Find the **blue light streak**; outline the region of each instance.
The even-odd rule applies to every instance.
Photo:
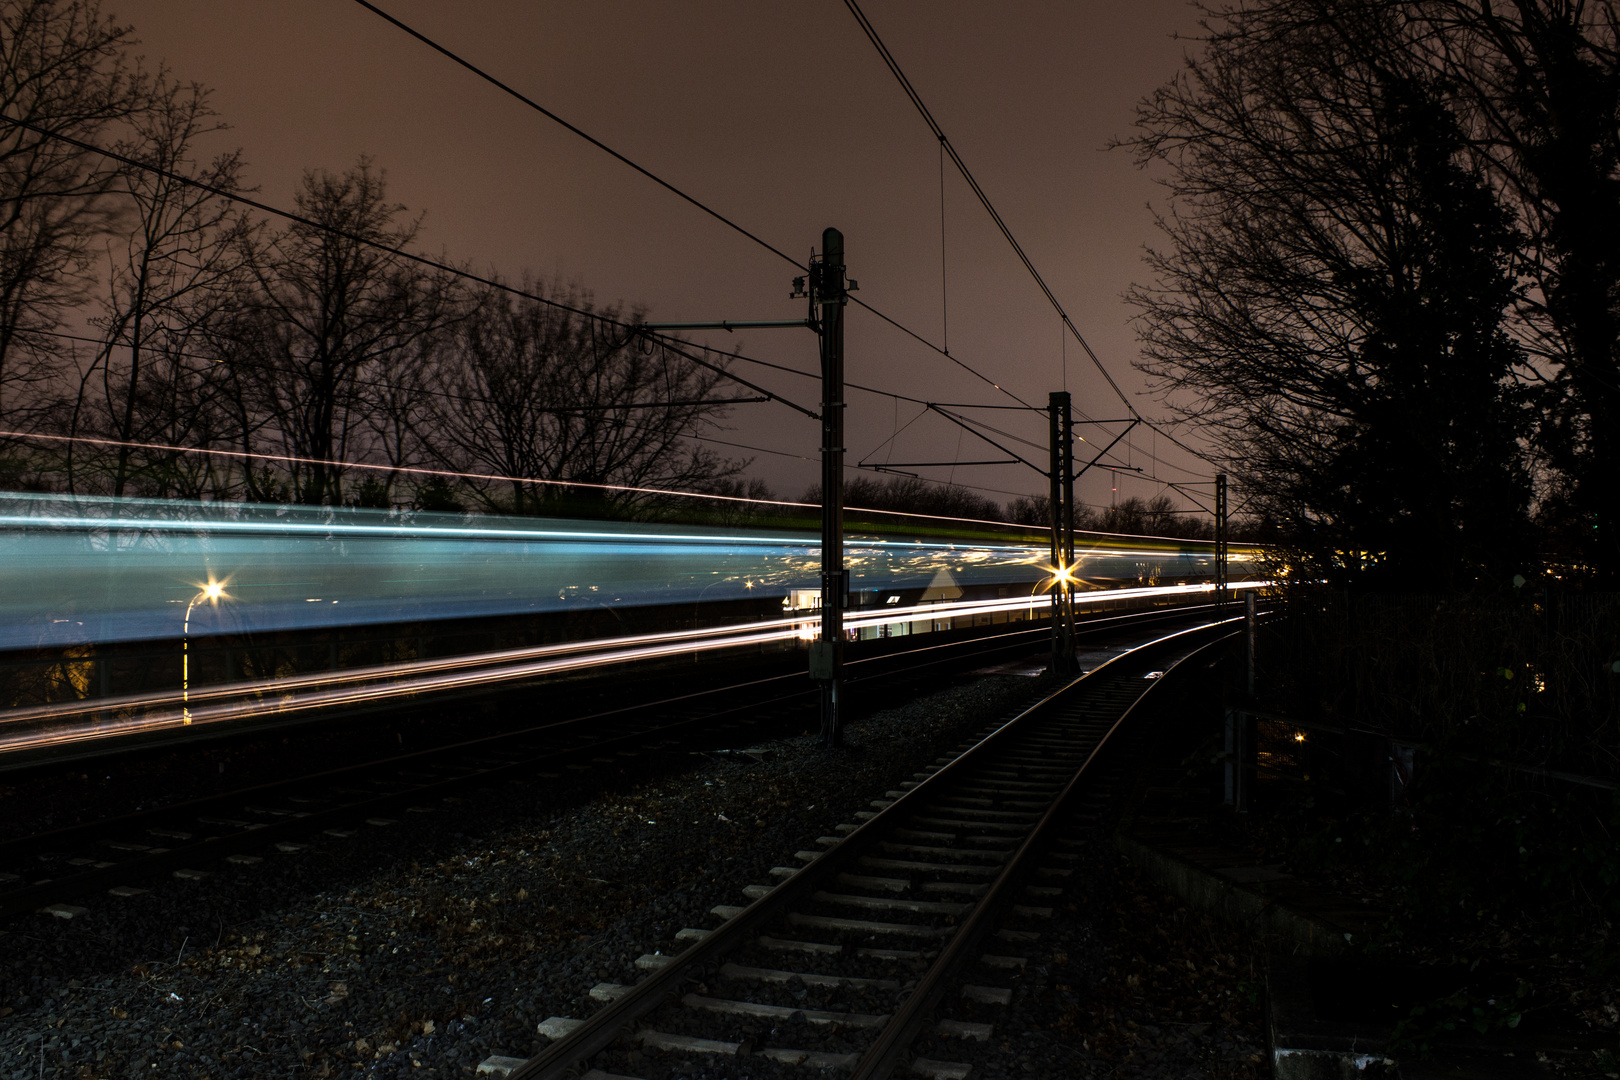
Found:
[[[502,518],[360,509],[8,494],[0,496],[0,650],[177,638],[183,609],[207,579],[225,581],[230,599],[193,615],[191,634],[291,631],[422,621],[780,597],[819,586],[819,541],[813,532]],[[944,570],[958,587],[992,586],[1030,591],[1044,578],[1045,546],[851,535],[846,544],[852,592],[923,590]],[[1207,547],[1166,541],[1159,548],[1097,547],[1081,555],[1080,577],[1136,579],[1146,559],[1172,579],[1210,573]]]

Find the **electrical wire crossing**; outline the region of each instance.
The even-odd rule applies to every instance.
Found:
[[[653,331],[644,326],[615,319],[471,271],[350,230],[324,223],[251,197],[233,189],[211,184],[113,150],[0,113],[0,121],[102,156],[113,161],[148,172],[266,214],[395,255],[399,258],[620,330],[631,336],[638,334],[761,395],[761,398],[738,398],[701,404],[751,403],[762,399],[783,404],[809,417],[818,417],[818,413],[735,374],[727,369],[692,356],[685,348],[691,345],[686,340]],[[750,231],[616,151],[479,68],[365,0],[355,0],[365,8],[614,157],[797,268],[804,269],[796,260]],[[994,209],[924,105],[872,29],[869,35],[942,143],[942,147],[971,186],[1055,306],[1057,302]],[[859,298],[850,296],[851,302],[935,351],[1018,403],[1014,406],[955,406],[1004,408],[1043,412],[980,372]],[[745,354],[704,348],[704,352],[809,378],[818,377],[811,373],[765,361]],[[954,423],[962,423],[925,400],[852,382],[849,388],[925,406],[925,410],[939,411]],[[865,28],[871,26],[852,2],[850,7]],[[1085,343],[1059,306],[1058,311],[1077,338]],[[1166,437],[1190,452],[1197,453],[1166,432]],[[58,333],[51,335],[89,341],[76,335]],[[636,407],[648,407],[657,403],[635,403]],[[429,391],[438,396],[452,396],[439,391]],[[1126,401],[1127,408],[1136,416],[1136,410]],[[393,387],[393,384],[377,382],[378,386]],[[672,406],[689,403],[661,403]],[[558,412],[575,411],[559,407]],[[1101,367],[1100,359],[1092,358]]]
[[[211,184],[113,150],[0,113],[0,124],[10,124],[68,144],[127,166],[144,170],[163,178],[294,223],[394,255],[402,259],[605,325],[646,337],[673,351],[688,343],[680,338],[651,331],[640,325],[610,318],[599,313],[564,303],[487,276],[381,241],[374,237],[325,223],[247,196],[231,189]],[[819,414],[706,361],[698,361],[700,365],[715,370],[731,380],[811,417]]]
[[[1157,431],[1157,426],[1143,418],[1076,326],[995,207],[871,23],[855,0],[845,0],[846,6],[918,112],[1027,271],[1058,315],[1063,325],[1078,343],[1131,414],[1132,418]],[[1163,433],[1176,445],[1212,465],[1219,464],[1167,433]]]
[[[801,271],[808,272],[808,268],[790,255],[724,214],[558,115],[485,70],[367,0],[353,0],[359,5],[444,57],[617,160],[699,210]],[[1035,408],[989,377],[870,304],[851,295],[849,301],[907,335],[1028,409]]]

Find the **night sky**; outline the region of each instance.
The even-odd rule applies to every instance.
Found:
[[[346,169],[365,153],[387,172],[390,198],[427,215],[420,246],[515,278],[528,271],[585,285],[599,300],[645,304],[656,320],[800,318],[804,306],[787,298],[793,268],[348,0],[109,0],[109,10],[136,27],[144,57],[213,88],[215,108],[233,127],[208,148],[244,147],[248,180],[270,204],[287,207],[305,168]],[[938,344],[942,340],[940,163],[937,143],[842,3],[478,0],[381,0],[378,5],[792,255],[805,258],[827,224],[841,228],[860,297]],[[1122,291],[1146,275],[1140,248],[1155,239],[1149,203],[1163,204],[1159,188],[1108,140],[1128,134],[1136,101],[1176,72],[1198,18],[1184,0],[1000,4],[867,0],[862,8],[1083,334],[1145,416],[1165,416],[1131,363],[1138,351]],[[1059,320],[947,160],[944,197],[950,352],[1038,406],[1065,380]],[[848,379],[930,400],[1011,404],[1012,400],[854,307],[846,331]],[[720,438],[763,448],[750,471],[792,498],[817,478],[818,425],[778,405],[739,406]],[[928,416],[893,443],[891,461],[974,460],[1002,455]],[[853,464],[911,419],[919,407],[852,392],[847,442]],[[808,330],[706,334],[710,344],[815,371],[815,338]],[[1078,409],[1100,419],[1126,414],[1072,340],[1066,375]],[[1044,480],[1022,466],[955,469],[955,482],[1019,494],[1044,490]],[[740,366],[739,373],[814,406],[817,382]],[[984,419],[1045,445],[1044,417],[988,411]],[[1171,463],[1207,473],[1209,468],[1141,428],[1131,441]],[[1081,480],[1081,501],[1108,505],[1107,472]],[[1161,484],[1121,477],[1119,496],[1158,494]],[[1157,466],[1162,477],[1185,482],[1188,472]],[[949,467],[917,471],[947,480]]]

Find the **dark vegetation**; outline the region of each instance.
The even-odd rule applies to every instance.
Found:
[[[1510,928],[1555,952],[1587,951],[1606,974],[1614,974],[1613,926],[1620,915],[1620,850],[1613,841],[1620,823],[1619,779],[1620,679],[1610,658],[1620,637],[1620,605],[1613,597],[1552,594],[1505,601],[1465,597],[1328,597],[1290,603],[1276,631],[1265,634],[1261,684],[1276,711],[1342,732],[1306,730],[1306,741],[1278,751],[1296,776],[1314,778],[1285,803],[1285,816],[1306,823],[1302,850],[1315,863],[1341,856],[1391,874],[1407,888],[1409,925],[1398,930],[1473,934]],[[1411,749],[1392,776],[1391,743]]]
[[[1045,496],[1017,497],[1004,505],[964,487],[931,484],[917,477],[894,476],[882,480],[859,478],[845,482],[844,501],[850,507],[889,512],[996,521],[1022,525],[1037,531],[1050,528],[1050,500]],[[1079,530],[1210,540],[1214,538],[1213,522],[1205,516],[1182,513],[1172,498],[1162,495],[1149,499],[1132,496],[1111,507],[1076,506],[1075,527]],[[1234,523],[1233,538],[1258,539],[1265,533],[1262,525],[1246,518]],[[800,501],[819,505],[821,486],[809,487]]]
[[[1150,372],[1173,403],[1212,434],[1256,512],[1281,524],[1292,564],[1310,578],[1387,591],[1505,591],[1513,575],[1550,567],[1611,589],[1620,570],[1620,537],[1611,525],[1620,451],[1613,435],[1620,350],[1620,42],[1615,4],[1522,0],[1496,6],[1471,0],[1268,0],[1233,11],[1208,9],[1207,31],[1182,73],[1143,103],[1130,149],[1165,176],[1164,243],[1148,253],[1154,280],[1133,290]]]
[[[1523,962],[1572,993],[1586,1018],[1615,1025],[1620,806],[1611,784],[1620,778],[1620,528],[1620,426],[1620,6],[1609,0],[1263,0],[1204,9],[1207,19],[1182,71],[1142,104],[1129,149],[1163,177],[1162,242],[1147,254],[1152,280],[1133,289],[1148,371],[1171,403],[1210,434],[1254,513],[1277,524],[1282,609],[1262,638],[1260,706],[1321,728],[1277,731],[1267,763],[1279,770],[1252,823],[1292,864],[1388,899],[1394,913],[1382,944],[1449,960]],[[1515,1005],[1470,1018],[1501,1027]]]
[[[1260,722],[1260,791],[1251,813],[1231,826],[1292,872],[1388,913],[1355,947],[1371,954],[1476,969],[1494,989],[1425,1003],[1403,1021],[1402,1035],[1415,1053],[1449,1025],[1487,1031],[1572,1017],[1611,1032],[1620,1020],[1620,954],[1614,931],[1620,920],[1620,766],[1615,751],[1620,709],[1620,677],[1610,660],[1620,631],[1620,604],[1611,596],[1554,593],[1514,598],[1331,595],[1287,601],[1284,617],[1262,631],[1259,671],[1262,707],[1304,723]]]

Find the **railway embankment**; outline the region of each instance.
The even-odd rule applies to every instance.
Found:
[[[1347,1076],[1612,1076],[1620,1074],[1620,965],[1608,912],[1615,884],[1614,789],[1596,778],[1510,769],[1473,757],[1268,713],[1248,719],[1253,740],[1241,813],[1228,804],[1218,685],[1181,717],[1165,717],[1160,756],[1143,771],[1114,843],[1145,877],[1195,910],[1238,930],[1263,959],[1268,1052],[1273,1075],[1291,1080]]]
[[[503,783],[354,836],[331,836],[250,866],[155,885],[139,895],[101,900],[71,920],[42,915],[15,919],[0,932],[0,1076],[470,1076],[491,1057],[531,1055],[546,1044],[536,1027],[549,1016],[585,1014],[597,983],[635,981],[637,956],[684,926],[701,925],[717,900],[728,900],[918,767],[1033,698],[1038,680],[1006,675],[968,679],[861,720],[842,753],[822,753],[803,737],[751,745],[671,770],[646,762],[534,784]],[[1127,1074],[1156,1079],[1264,1076],[1260,961],[1240,932],[1185,907],[1134,870],[1108,843],[1118,817],[1101,813],[1075,864],[1076,888],[1055,910],[990,1044],[976,1050],[975,1073],[987,1077]]]
[[[475,790],[351,837],[328,836],[249,866],[226,868],[199,880],[170,879],[130,897],[101,897],[71,920],[31,914],[0,925],[0,1077],[56,1077],[473,1076],[479,1063],[494,1054],[528,1055],[544,1043],[535,1026],[550,1015],[577,1013],[596,981],[633,979],[635,957],[663,935],[700,922],[714,902],[764,875],[772,864],[909,774],[918,755],[934,755],[1035,692],[1034,679],[1005,676],[969,681],[861,720],[841,753],[826,754],[808,737],[783,738],[728,753],[636,762]]]

